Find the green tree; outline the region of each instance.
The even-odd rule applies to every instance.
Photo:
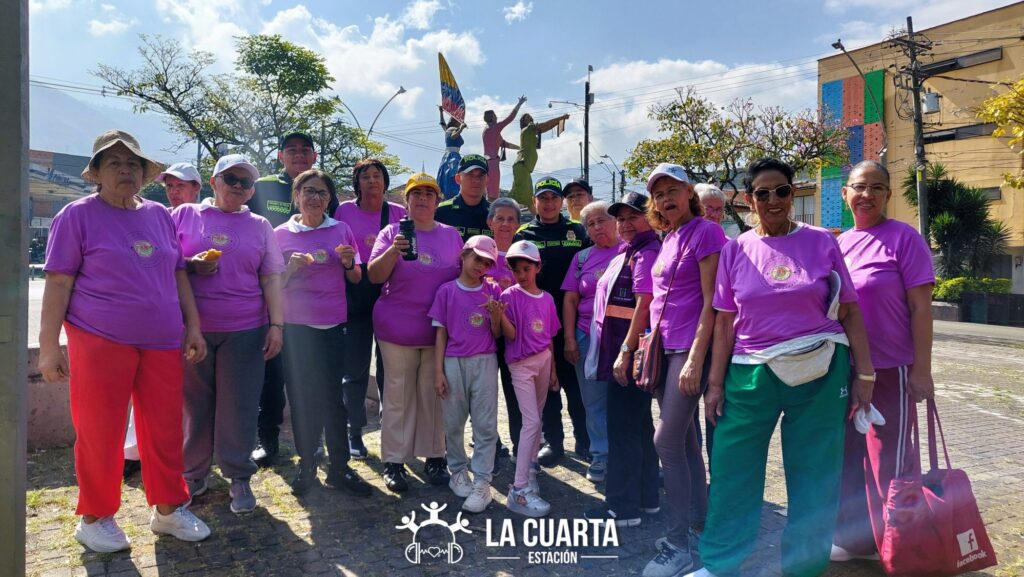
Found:
[[[846,141],[848,134],[837,121],[820,119],[810,110],[797,113],[788,112],[779,107],[757,107],[748,99],[737,99],[727,106],[719,108],[691,87],[679,92],[679,100],[652,106],[648,116],[659,122],[660,131],[669,135],[663,138],[643,140],[637,145],[624,163],[626,171],[634,178],[640,178],[661,162],[681,164],[693,181],[714,183],[724,188],[732,187],[733,193],[726,203],[726,211],[743,231],[748,228],[735,210],[734,203],[743,187],[739,180],[749,162],[757,158],[771,156],[790,163],[799,174],[817,168],[819,163],[842,164],[848,160]]]
[[[992,136],[996,138],[1009,137],[1008,145],[1020,155],[1024,155],[1024,78],[1009,86],[1006,92],[992,97],[983,102],[977,110],[977,117],[984,122],[996,123],[997,127]],[[1003,173],[1005,183],[1015,188],[1024,188],[1024,172],[1019,171],[1015,174],[1011,173]]]
[[[930,239],[939,252],[937,259],[939,277],[948,278],[968,276],[981,278],[992,258],[1005,253],[1010,232],[1003,222],[990,218],[988,210],[990,202],[981,189],[963,184],[949,174],[944,165],[938,163],[929,165],[925,175]],[[917,208],[916,173],[910,169],[902,182],[903,195],[908,204]]]

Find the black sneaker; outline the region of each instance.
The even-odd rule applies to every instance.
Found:
[[[407,474],[404,464],[398,463],[384,463],[383,479],[385,483],[386,488],[393,492],[400,493],[404,492],[408,490],[408,483],[406,478]]]
[[[545,444],[538,453],[537,458],[538,462],[541,466],[550,468],[556,466],[559,461],[564,457],[564,449],[561,447],[556,447],[549,444]]]
[[[133,476],[141,471],[141,461],[137,460],[125,459],[123,467],[123,479],[127,480]]]
[[[573,453],[581,460],[587,463],[591,463],[593,461],[593,457],[589,450],[589,444],[584,444],[577,442],[574,446]]]
[[[435,458],[428,458],[425,463],[424,470],[428,482],[433,485],[446,485],[450,479],[450,475],[447,469],[447,463],[445,457],[439,457]]]
[[[251,454],[252,459],[260,468],[268,468],[273,466],[279,453],[279,444],[276,438],[271,439],[261,439]]]
[[[639,514],[631,515],[620,515],[613,510],[604,506],[600,506],[585,512],[584,517],[589,520],[595,519],[600,520],[614,520],[617,527],[635,527],[641,525],[642,520]]]
[[[510,456],[510,452],[508,446],[503,443],[499,437],[499,439],[496,451],[496,456],[507,458]]]
[[[368,450],[363,441],[361,435],[357,436],[353,436],[349,437],[350,457],[360,460],[368,458]]]
[[[372,494],[372,487],[358,475],[358,473],[346,465],[338,470],[331,471],[326,478],[326,484],[329,488],[336,489],[342,489],[355,496],[365,497]]]
[[[314,454],[314,461],[317,467],[324,468],[325,470],[329,470],[329,465],[330,463],[328,455],[324,446],[321,444],[317,449]]]
[[[312,487],[317,483],[317,468],[308,464],[299,462],[298,473],[291,483],[291,487],[293,495],[298,496],[304,495],[309,492]]]

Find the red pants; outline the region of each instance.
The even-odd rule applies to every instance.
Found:
[[[907,386],[908,366],[877,370],[872,403],[883,416],[887,424],[878,427],[872,426],[867,435],[860,435],[849,422],[846,436],[840,506],[833,543],[855,554],[870,554],[880,550],[884,528],[883,510],[891,481],[897,476],[919,476],[921,467],[920,453],[913,452],[912,425],[917,419],[916,405],[910,397]]]
[[[124,455],[123,448],[129,401],[133,404],[145,492],[148,503],[174,505],[185,502],[188,498],[183,472],[183,373],[180,349],[166,350],[144,349],[118,344],[66,323],[70,376],[70,409],[77,437],[75,444],[75,466],[79,489],[77,515],[111,516],[119,510]]]

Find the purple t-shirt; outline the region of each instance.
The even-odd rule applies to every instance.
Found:
[[[234,332],[253,329],[268,323],[268,313],[260,281],[260,276],[282,273],[285,267],[281,251],[268,220],[246,209],[231,213],[226,213],[209,204],[183,204],[171,212],[185,259],[209,249],[215,249],[222,252],[216,273],[209,276],[189,275],[200,316],[202,332]]]
[[[383,285],[381,297],[374,306],[373,315],[374,333],[380,340],[406,347],[432,347],[435,342],[435,332],[427,315],[439,286],[458,277],[460,273],[460,256],[463,244],[462,237],[455,228],[436,222],[432,231],[416,231],[418,259],[414,261],[407,261],[399,257],[390,276]],[[370,256],[371,261],[390,248],[399,232],[397,224],[392,224],[380,231]]]
[[[303,229],[291,220],[277,227],[274,232],[286,263],[294,253],[308,253],[314,257],[313,263],[296,271],[283,289],[285,323],[308,325],[333,325],[347,322],[347,312],[345,270],[335,248],[341,245],[355,246],[356,238],[347,224],[329,218],[322,227],[315,229]],[[358,250],[353,261],[357,264],[362,262]]]
[[[564,280],[560,288],[564,291],[574,291],[580,294],[579,303],[577,307],[577,321],[576,328],[589,335],[591,322],[593,316],[596,285],[598,281],[604,273],[609,263],[625,248],[626,244],[622,242],[615,246],[607,248],[594,246],[576,253],[567,272]],[[581,268],[581,254],[589,252]]]
[[[747,231],[725,245],[722,250],[717,276],[713,307],[719,310],[737,313],[734,325],[735,339],[733,354],[749,354],[797,337],[821,333],[843,333],[840,322],[827,318],[831,271],[836,271],[842,281],[838,300],[842,303],[857,302],[857,295],[836,239],[829,230],[801,224],[799,229],[788,235],[779,237],[761,237],[753,230]]]
[[[525,359],[550,347],[554,337],[561,328],[553,297],[548,293],[542,291],[540,295],[532,295],[518,285],[514,285],[501,294],[500,300],[507,305],[506,316],[516,328],[516,340],[506,340],[505,358],[509,364]]]
[[[873,227],[861,230],[852,229],[840,235],[838,241],[857,292],[868,338],[874,368],[890,368],[914,364],[914,349],[911,331],[907,292],[911,288],[934,283],[935,279],[930,250],[921,235],[912,227],[902,222],[889,219]]]
[[[357,240],[356,246],[360,256],[360,262],[368,263],[370,259],[370,254],[373,248],[381,228],[380,211],[367,212],[359,208],[354,199],[340,204],[336,210],[334,218],[339,221],[346,223],[351,229]],[[399,205],[388,202],[388,224],[394,224],[401,220],[407,213],[406,209]]]
[[[498,284],[502,291],[516,284],[513,272],[509,267],[506,261],[506,253],[499,251],[497,260],[488,273],[488,277]]]
[[[44,271],[75,276],[65,320],[79,328],[119,344],[148,349],[175,349],[181,346],[183,324],[175,276],[176,270],[185,267],[168,210],[160,204],[145,199],[137,210],[122,210],[110,206],[95,193],[66,205],[51,222]]]
[[[447,329],[447,346],[445,352],[446,357],[464,358],[484,354],[492,354],[496,352],[496,342],[491,329],[491,319],[485,307],[489,297],[497,300],[502,292],[497,284],[486,280],[477,288],[468,288],[453,280],[442,285],[438,290],[428,314],[433,321],[433,326],[441,326]]]
[[[672,231],[664,238],[661,251],[653,267],[653,298],[650,310],[650,321],[652,325],[657,322],[664,308],[664,315],[659,326],[665,348],[672,350],[685,350],[692,347],[703,304],[699,262],[705,258],[721,251],[727,240],[720,226],[701,217],[694,217],[684,225]],[[678,260],[674,280],[672,274],[673,265]]]

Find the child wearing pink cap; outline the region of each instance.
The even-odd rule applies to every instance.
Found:
[[[478,235],[467,239],[460,256],[461,272],[458,278],[444,284],[439,288],[428,314],[435,329],[435,389],[441,399],[445,426],[447,460],[451,476],[448,485],[456,495],[465,499],[462,508],[473,513],[480,513],[493,501],[490,486],[498,437],[497,427],[498,371],[496,338],[501,332],[502,307],[498,300],[501,289],[485,277],[497,258],[497,244],[488,236]],[[474,446],[472,461],[467,457],[463,438],[466,421],[471,417]]]
[[[541,264],[539,249],[530,241],[518,241],[509,248],[506,259],[518,283],[504,291],[500,298],[503,310],[501,324],[506,343],[505,353],[522,418],[515,480],[508,493],[507,503],[509,510],[531,517],[540,517],[549,514],[550,504],[540,497],[536,476],[539,466],[536,456],[540,446],[541,416],[549,389],[557,392],[559,387],[553,361],[553,338],[561,327],[553,297],[538,287],[536,280]]]

